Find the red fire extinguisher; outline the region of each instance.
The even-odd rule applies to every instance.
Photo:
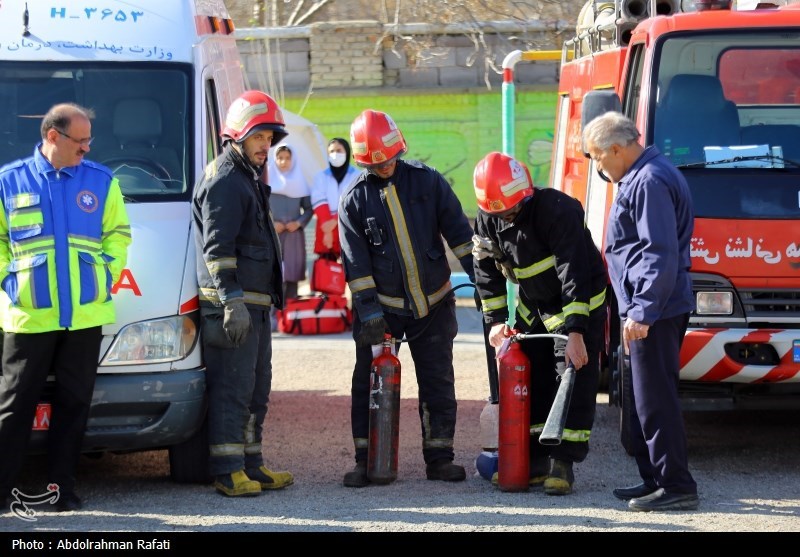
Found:
[[[367,475],[371,482],[377,484],[389,484],[397,478],[398,460],[401,367],[399,360],[393,352],[395,343],[390,334],[386,332],[381,351],[373,360],[371,366],[371,373],[369,407],[369,436],[367,470]]]
[[[530,403],[529,395],[531,366],[529,360],[523,351],[519,342],[511,337],[501,349],[497,357],[499,380],[498,470],[498,486],[500,490],[510,492],[527,491],[529,487]],[[517,332],[512,330],[512,335]]]

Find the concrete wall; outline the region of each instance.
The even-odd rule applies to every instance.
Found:
[[[320,22],[304,27],[278,28],[238,28],[236,34],[249,84],[275,94],[299,94],[322,90],[348,90],[365,88],[416,89],[441,88],[479,88],[490,89],[502,85],[502,63],[507,54],[515,50],[551,50],[560,48],[563,24],[534,22],[524,25],[508,22],[488,22],[476,26],[458,25],[437,26],[422,24],[396,26],[384,25],[376,21]],[[555,85],[558,77],[558,62],[519,63],[515,69],[515,84],[520,85]]]

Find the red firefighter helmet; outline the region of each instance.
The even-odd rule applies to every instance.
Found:
[[[265,129],[273,130],[272,144],[275,145],[287,136],[283,115],[278,105],[269,95],[257,90],[251,90],[245,92],[232,102],[227,113],[224,128],[221,135],[240,143],[252,134]]]
[[[353,122],[350,129],[350,141],[354,159],[358,164],[366,167],[384,164],[406,152],[407,146],[403,136],[391,117],[385,113],[368,109],[362,112]]]
[[[491,152],[482,159],[476,166],[474,172],[474,188],[478,205],[484,211],[494,214],[501,213],[509,210],[534,193],[533,184],[529,171],[526,166],[509,156],[499,152]]]

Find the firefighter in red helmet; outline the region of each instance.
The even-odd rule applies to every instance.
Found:
[[[457,332],[454,297],[444,241],[473,280],[472,229],[459,201],[443,175],[418,161],[400,159],[407,149],[403,135],[389,114],[366,109],[351,124],[351,146],[355,161],[366,169],[342,195],[339,212],[339,231],[346,277],[352,294],[354,314],[353,336],[356,342],[356,361],[352,379],[351,420],[356,466],[343,477],[346,487],[364,487],[370,483],[367,474],[371,346],[381,344],[386,331],[398,340],[406,336],[414,363],[419,391],[419,412],[422,429],[422,450],[428,480],[460,481],[466,478],[464,467],[453,463],[457,403],[454,389],[453,340]]]
[[[498,349],[510,332],[507,286],[511,283],[517,283],[518,295],[514,317],[514,329],[524,333],[549,333],[567,335],[569,340],[531,339],[522,341],[522,349],[531,361],[530,486],[542,486],[548,495],[564,495],[572,492],[574,480],[573,463],[583,461],[588,453],[590,436],[593,425],[606,311],[605,296],[607,281],[603,261],[584,222],[584,211],[577,200],[553,188],[534,188],[527,166],[504,154],[492,151],[474,167],[474,188],[479,209],[475,224],[474,248],[476,285],[481,298],[485,322],[491,326],[489,342]],[[559,445],[542,445],[537,441],[557,391],[556,362],[563,365],[572,364],[577,372],[562,441]]]
[[[231,497],[257,495],[263,490],[279,489],[294,483],[290,472],[274,472],[265,467],[262,454],[262,433],[271,387],[271,306],[282,308],[282,278],[280,245],[272,222],[269,201],[269,187],[260,180],[270,146],[287,136],[281,110],[270,96],[260,91],[247,91],[231,103],[222,134],[223,152],[207,166],[205,174],[194,190],[192,208],[201,312],[201,325],[208,398],[209,469],[217,492]]]

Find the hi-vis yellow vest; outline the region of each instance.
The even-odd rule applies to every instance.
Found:
[[[38,144],[32,157],[9,164],[0,170],[0,284],[5,295],[0,296],[0,309],[3,330],[8,332],[37,333],[63,329],[80,329],[112,323],[116,319],[110,288],[118,279],[126,263],[127,249],[131,241],[131,230],[118,182],[107,167],[85,160],[77,166],[57,170],[41,155]]]

